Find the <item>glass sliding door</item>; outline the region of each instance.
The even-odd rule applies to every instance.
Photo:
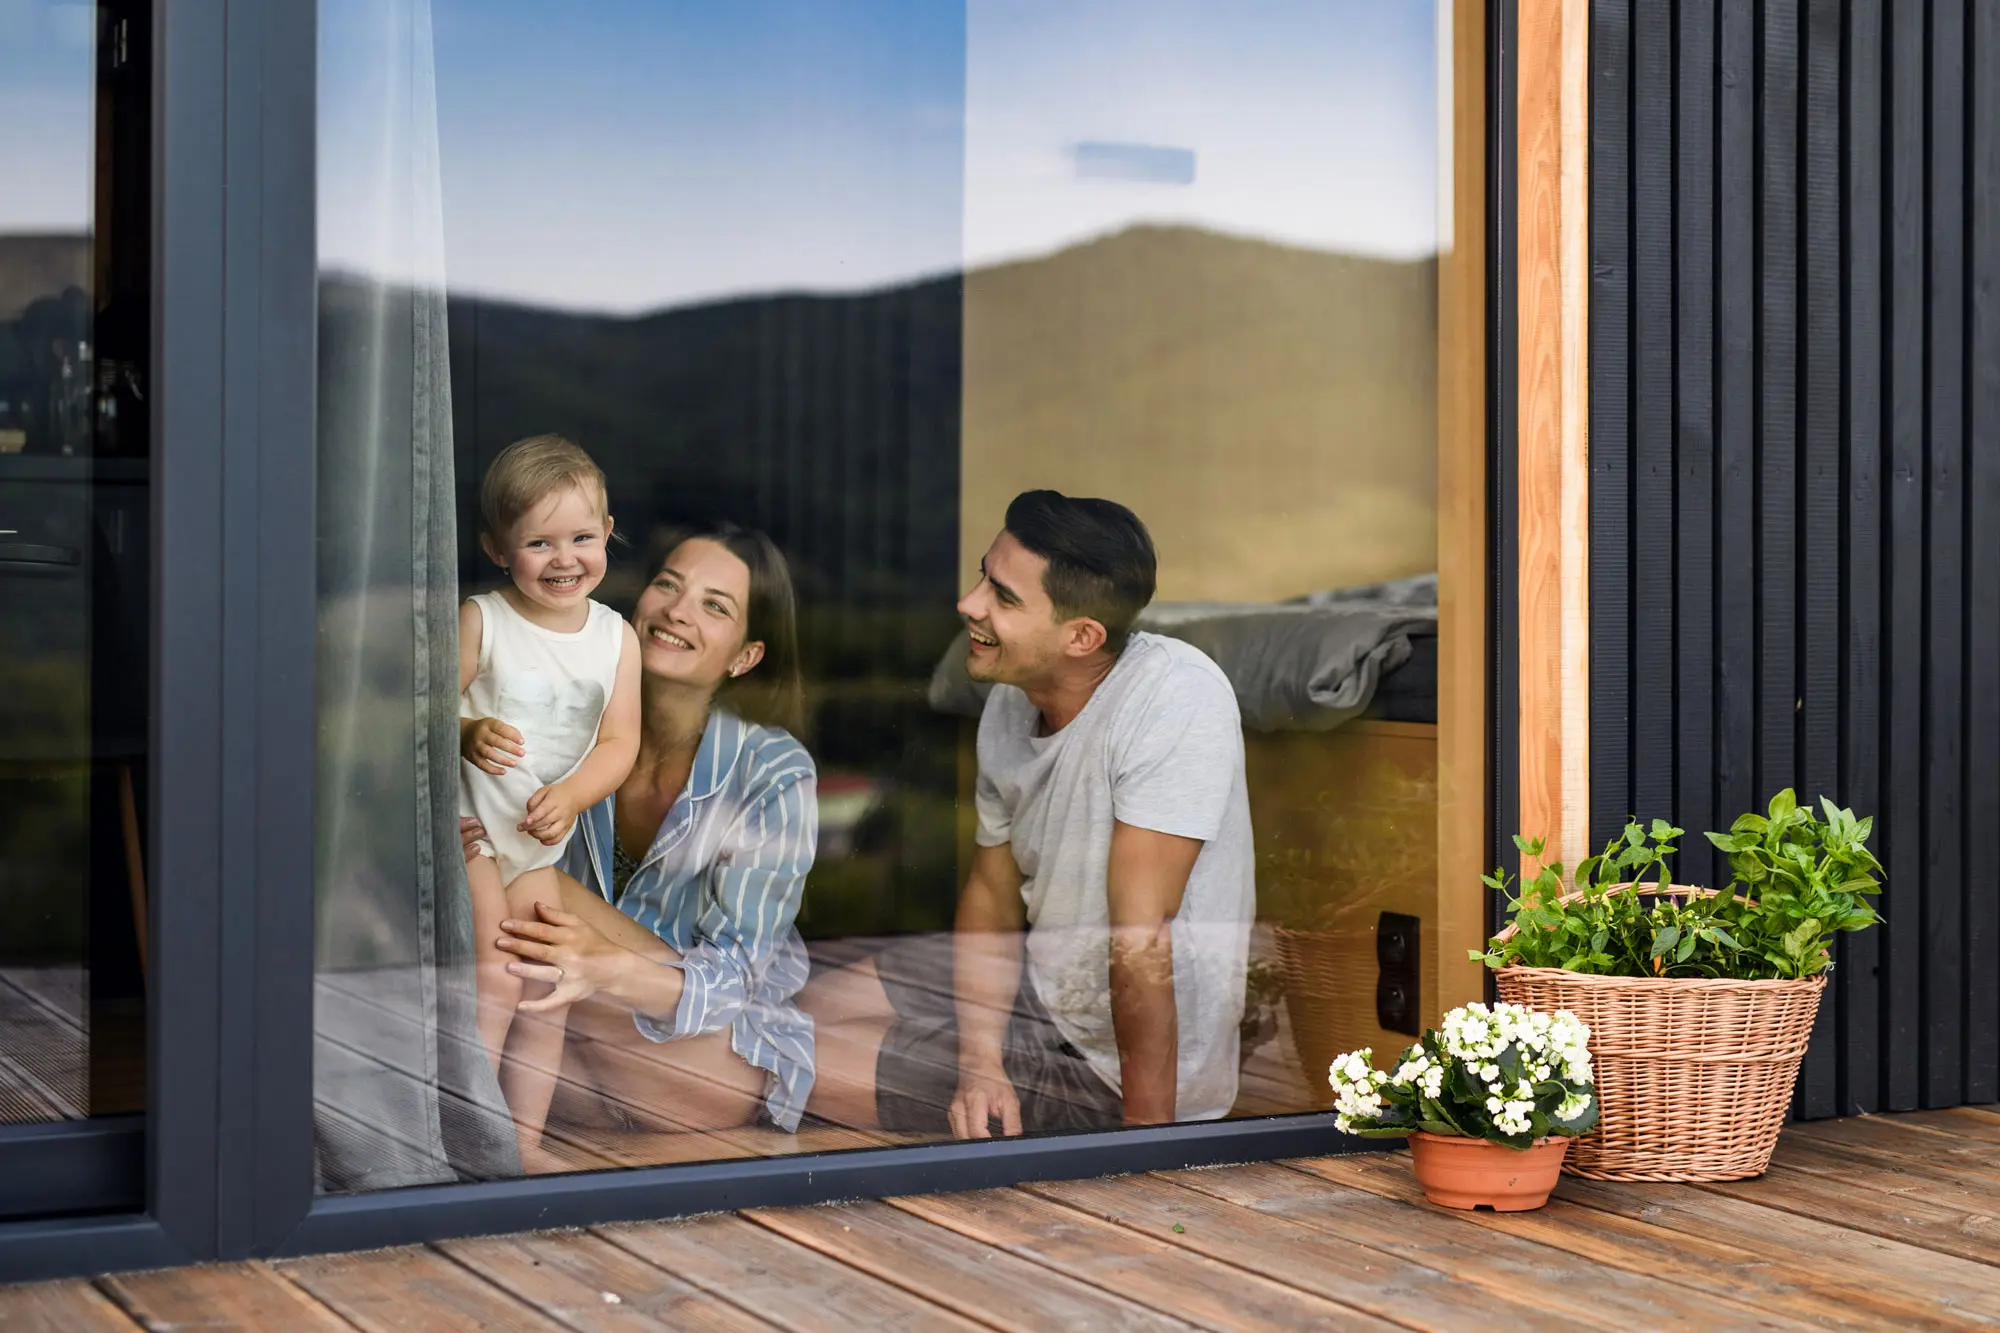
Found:
[[[146,394],[149,218],[149,15],[146,5],[30,2],[0,12],[0,263],[0,806],[0,1159],[12,1149],[46,1160],[53,1138],[32,1128],[143,1111],[147,806],[149,482]],[[22,1172],[0,1169],[0,1216],[14,1209],[7,1188]]]
[[[1477,532],[1440,531],[1440,495],[1477,493],[1480,315],[1462,266],[1479,248],[1479,132],[1460,86],[1483,54],[1452,3],[825,3],[536,5],[506,0],[323,0],[320,6],[318,799],[315,1096],[323,1192],[1323,1110],[1330,1055],[1362,1045],[1390,1058],[1455,982],[1437,962],[1477,879],[1443,890],[1441,766],[1474,756],[1458,799],[1478,807],[1478,677],[1481,575]]]

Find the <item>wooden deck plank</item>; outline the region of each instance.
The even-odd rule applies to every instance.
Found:
[[[635,1333],[639,1330],[684,1329],[704,1333],[753,1333],[773,1326],[593,1234],[573,1231],[441,1242],[434,1247],[518,1299],[578,1330]]]
[[[1958,1107],[1899,1115],[1897,1121],[1916,1127],[1984,1142],[2000,1144],[2000,1112],[1990,1107]]]
[[[1312,1327],[1612,1326],[1993,1328],[2000,1318],[2000,1178],[1993,1163],[2000,1111],[1961,1109],[1789,1128],[1767,1178],[1699,1187],[1563,1182],[1547,1209],[1527,1214],[1461,1213],[1425,1204],[1402,1154],[1374,1154],[802,1209],[768,1209],[692,1221],[459,1242],[370,1254],[219,1266],[0,1290],[0,1327],[29,1329],[354,1328],[399,1333],[484,1328],[630,1331],[688,1327],[735,1332],[771,1327],[1246,1329]],[[773,1151],[772,1132],[744,1129],[691,1145],[680,1135],[630,1136],[619,1155]],[[775,1145],[804,1151],[866,1148],[898,1137],[818,1126]]]
[[[1904,1121],[1904,1117],[1862,1116],[1854,1118],[1811,1122],[1794,1126],[1787,1132],[1808,1141],[1844,1145],[1887,1157],[1906,1158],[1956,1169],[2000,1181],[2000,1143],[1988,1143],[1972,1137],[1940,1131]]]
[[[276,1329],[299,1330],[303,1333],[346,1333],[352,1326],[315,1298],[262,1263],[249,1262],[153,1271],[103,1279],[101,1285],[139,1324],[158,1333],[174,1329],[237,1330],[253,1333]]]
[[[1928,1306],[1971,1320],[2000,1323],[2000,1283],[1991,1267],[1903,1243],[1688,1185],[1622,1185],[1565,1178],[1556,1188],[1559,1196],[1603,1213],[1740,1246],[1747,1251],[1784,1254],[1789,1265],[1812,1272],[1831,1288],[1851,1291],[1857,1299],[1888,1293],[1899,1294],[1917,1308]]]
[[[1565,1250],[1602,1265],[1650,1275],[1693,1290],[1747,1302],[1825,1328],[1871,1327],[1901,1329],[1922,1324],[1935,1313],[1929,1302],[1910,1300],[1902,1294],[1872,1292],[1859,1299],[1848,1286],[1821,1282],[1814,1273],[1769,1254],[1763,1246],[1750,1249],[1701,1236],[1670,1231],[1554,1198],[1543,1210],[1519,1213],[1451,1212],[1467,1224]],[[1424,1200],[1404,1157],[1370,1154],[1347,1157],[1295,1160],[1281,1165],[1398,1200],[1415,1208],[1445,1212]]]
[[[1528,1304],[1461,1280],[1446,1270],[1359,1245],[1329,1245],[1325,1233],[1282,1217],[1249,1210],[1157,1177],[1129,1177],[1027,1185],[1024,1190],[1180,1247],[1412,1327],[1448,1330],[1491,1321],[1513,1327],[1556,1330],[1602,1327],[1601,1321]]]
[[[1225,1169],[1162,1173],[1160,1179],[1209,1195],[1236,1208],[1285,1219],[1339,1239],[1443,1270],[1512,1300],[1530,1303],[1591,1323],[1614,1320],[1626,1326],[1667,1327],[1726,1322],[1732,1328],[1802,1328],[1806,1321],[1589,1260],[1572,1253],[1494,1229],[1468,1226],[1463,1217],[1441,1209],[1420,1208],[1356,1188],[1329,1188],[1327,1181],[1274,1164],[1257,1164]]]
[[[44,1123],[74,1118],[74,1111],[59,1104],[46,1094],[40,1082],[19,1071],[4,1055],[0,1055],[0,1125],[13,1124]],[[0,1029],[0,1037],[4,1037],[4,1029]]]
[[[405,1247],[384,1251],[318,1256],[282,1262],[275,1269],[364,1333],[472,1333],[476,1330],[507,1329],[534,1333],[564,1328],[560,1323],[440,1253],[423,1247]]]
[[[80,964],[68,965],[16,966],[0,969],[0,984],[7,984],[32,999],[60,1021],[80,1032],[87,1030],[87,973]]]
[[[0,1326],[12,1333],[139,1333],[140,1326],[103,1293],[84,1281],[55,1281],[0,1287]]]
[[[1035,1263],[1212,1330],[1289,1329],[1305,1327],[1383,1328],[1387,1321],[1250,1271],[1226,1264],[1013,1188],[894,1199],[892,1205]]]
[[[1775,1164],[1766,1175],[1755,1180],[1704,1184],[1703,1190],[1812,1219],[1837,1219],[1839,1227],[1990,1265],[2000,1264],[2000,1220],[1983,1208],[1970,1210],[1852,1185],[1844,1180]],[[2000,1272],[1989,1278],[2000,1286]]]
[[[86,1074],[87,1039],[83,1032],[29,994],[8,986],[0,988],[0,1057],[24,1083],[62,1111],[62,1118],[80,1118],[88,1114]]]
[[[1947,1206],[1977,1211],[2000,1195],[2000,1186],[1988,1178],[1949,1165],[1871,1153],[1844,1145],[1789,1138],[1782,1140],[1773,1159],[1774,1165],[1836,1178],[1852,1186],[1897,1196],[1910,1196]]]
[[[1985,1213],[2000,1194],[1991,1182],[1947,1166],[1939,1166],[1913,1159],[1875,1156],[1847,1147],[1788,1137],[1780,1142],[1772,1165],[1825,1176],[1854,1188],[1865,1189],[1895,1197],[1907,1197],[1976,1214]]]
[[[723,1215],[678,1222],[647,1223],[603,1228],[596,1233],[615,1245],[783,1327],[891,1330],[973,1329],[980,1327],[941,1306],[874,1278],[739,1217]]]
[[[1003,1329],[1087,1328],[1097,1330],[1188,1330],[1191,1325],[972,1239],[884,1203],[869,1201],[828,1207],[748,1210],[744,1216],[788,1238],[879,1279],[949,1307],[968,1318]]]

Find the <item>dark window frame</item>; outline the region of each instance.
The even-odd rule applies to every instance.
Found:
[[[312,1116],[315,561],[316,246],[316,6],[313,0],[230,0],[211,7],[158,3],[154,18],[154,480],[153,764],[174,781],[152,783],[148,1113],[144,1117],[144,1210],[0,1224],[0,1280],[388,1245],[461,1235],[853,1197],[990,1187],[1019,1182],[1352,1150],[1368,1144],[1339,1133],[1329,1113],[666,1166],[341,1196],[314,1194]],[[1490,9],[1487,40],[1489,476],[1508,478],[1513,456],[1512,114],[1514,1]],[[129,1120],[0,1131],[0,1166],[39,1135],[128,1178],[139,1129]],[[1497,509],[1489,543],[1491,648],[1497,667],[1515,650],[1505,588],[1514,567],[1509,516]],[[116,1208],[127,1201],[111,1186],[85,1197],[81,1168],[46,1175],[51,1209]],[[1498,799],[1513,756],[1509,709],[1495,707],[1489,758]]]

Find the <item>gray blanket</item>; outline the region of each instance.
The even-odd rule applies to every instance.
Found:
[[[1181,639],[1201,649],[1221,667],[1234,686],[1244,726],[1259,731],[1327,731],[1366,711],[1382,678],[1409,659],[1411,638],[1437,633],[1434,574],[1387,584],[1326,592],[1288,603],[1156,603],[1140,615],[1138,629]],[[988,687],[970,680],[965,671],[967,640],[962,631],[934,669],[927,696],[934,710],[969,717],[979,717]]]

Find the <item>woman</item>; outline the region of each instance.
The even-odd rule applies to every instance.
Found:
[[[793,591],[783,558],[766,536],[728,523],[677,537],[658,563],[630,618],[641,643],[643,725],[638,761],[617,793],[584,813],[562,868],[560,904],[537,904],[537,920],[505,920],[499,947],[515,956],[510,972],[553,989],[521,1006],[526,1013],[566,1011],[563,1081],[596,1092],[596,1120],[659,1130],[720,1129],[750,1124],[763,1114],[785,1131],[795,1130],[815,1076],[812,1025],[793,1001],[808,975],[807,954],[794,924],[816,848],[816,775],[811,757],[783,726],[797,727],[800,691]],[[539,1146],[554,1079],[513,1080],[508,1089],[528,1172],[572,1169]]]

